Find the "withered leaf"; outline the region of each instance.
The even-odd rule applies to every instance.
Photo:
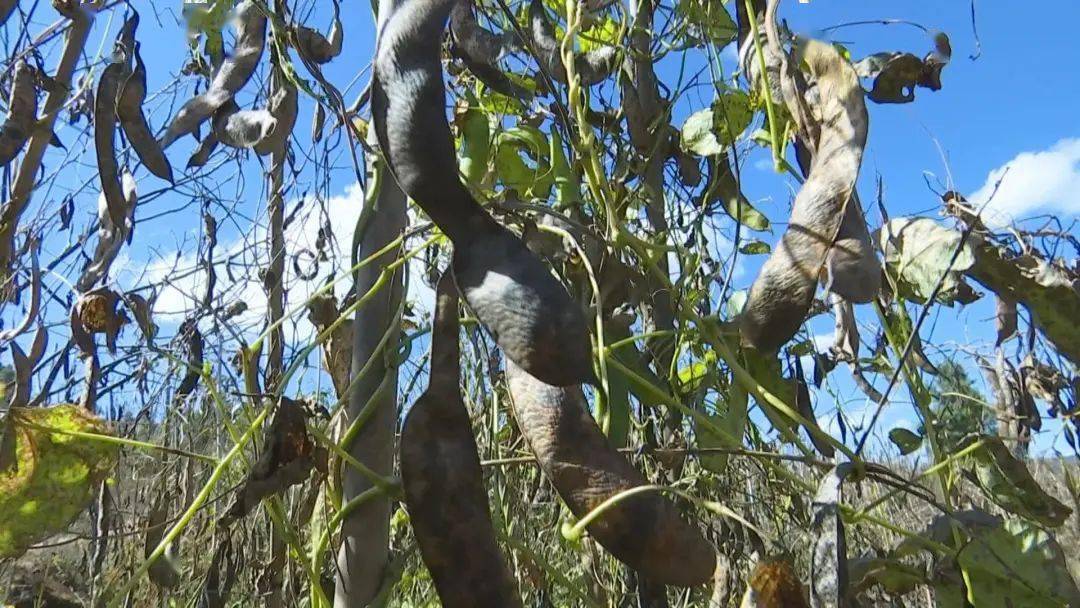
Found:
[[[259,459],[253,465],[245,480],[237,490],[233,501],[221,522],[227,524],[246,516],[261,500],[306,480],[319,457],[317,452],[324,450],[316,446],[307,431],[307,414],[302,403],[283,396],[278,403],[273,419],[265,433]]]

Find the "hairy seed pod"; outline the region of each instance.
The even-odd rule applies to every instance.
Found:
[[[277,126],[277,121],[268,110],[240,110],[235,101],[229,100],[216,111],[213,120],[213,134],[219,142],[234,148],[252,148],[271,137]]]
[[[462,62],[473,75],[491,89],[506,96],[526,100],[532,98],[532,92],[514,82],[499,68],[497,62],[501,57],[515,48],[513,35],[498,35],[482,27],[477,21],[472,0],[457,0],[450,14],[451,54]]]
[[[130,241],[133,234],[133,220],[137,199],[136,183],[131,173],[125,169],[120,180],[123,199],[122,218],[121,223],[115,223],[112,217],[112,210],[103,191],[99,196],[98,207],[98,239],[93,258],[80,277],[76,285],[79,291],[87,291],[105,277],[124,243]]]
[[[161,140],[161,147],[166,148],[181,137],[194,132],[222,106],[227,102],[250,80],[263,54],[268,20],[253,0],[245,0],[237,6],[234,24],[236,31],[236,41],[233,53],[223,61],[207,90],[184,104],[173,119]]]
[[[325,64],[341,54],[343,42],[343,32],[340,17],[340,8],[338,2],[334,1],[334,16],[330,31],[327,36],[323,36],[318,30],[297,24],[293,29],[294,45],[301,54],[317,64]]]
[[[268,105],[268,110],[276,123],[276,127],[269,137],[265,138],[254,146],[255,152],[261,156],[265,156],[277,150],[285,148],[295,126],[298,110],[298,99],[296,87],[288,79],[281,70],[275,70],[274,77],[274,91]]]
[[[555,29],[548,16],[542,0],[531,0],[528,11],[529,17],[529,32],[533,49],[536,53],[538,62],[551,78],[562,83],[567,83],[567,75],[561,54],[561,43],[556,36]],[[599,83],[606,79],[617,65],[617,48],[606,46],[575,55],[575,71],[582,85],[587,86]]]
[[[430,572],[442,604],[445,608],[466,608],[476,606],[510,607],[521,606],[516,587],[499,548],[490,515],[480,462],[468,411],[460,393],[458,298],[448,270],[438,282],[436,310],[432,327],[431,373],[428,388],[413,405],[403,425],[399,447],[403,490],[411,521],[424,563]]]
[[[121,86],[127,78],[131,69],[131,50],[133,46],[134,29],[138,24],[137,14],[128,19],[117,38],[116,47],[117,57],[103,70],[95,96],[94,115],[94,137],[99,177],[101,188],[113,225],[122,227],[125,217],[125,202],[119,176],[118,167],[115,154],[115,135],[117,119],[117,101]]]
[[[541,382],[511,362],[506,362],[506,372],[515,418],[522,433],[544,472],[573,514],[579,519],[616,494],[648,484],[645,478],[621,455],[610,446],[589,412],[580,387],[554,387]],[[651,490],[620,499],[587,527],[589,532],[610,553],[654,583],[681,586],[695,586],[711,580],[715,567],[715,550],[696,528],[681,518],[674,504]]]
[[[19,61],[15,67],[9,100],[8,115],[0,129],[0,165],[7,165],[21,152],[37,120],[37,92],[35,82],[35,69],[24,61]]]
[[[153,136],[143,112],[143,105],[146,95],[146,68],[140,53],[140,45],[136,42],[134,50],[134,66],[131,73],[124,82],[117,97],[116,111],[125,135],[139,158],[152,174],[173,184],[172,168],[161,147]]]
[[[827,275],[821,278],[831,291],[854,303],[867,303],[872,301],[880,291],[881,281],[881,268],[857,197],[853,196],[846,207],[835,243],[828,253],[824,273]]]
[[[859,171],[868,128],[868,119],[863,92],[853,68],[832,45],[810,40],[804,50],[806,62],[817,82],[818,95],[813,108],[814,120],[820,131],[806,181],[796,197],[787,229],[753,284],[740,321],[743,342],[764,351],[774,351],[792,338],[805,319],[811,305],[819,276],[826,269],[826,257],[838,234],[847,206],[854,205],[855,184]]]
[[[398,6],[382,28],[376,55],[372,103],[374,122],[380,145],[402,190],[417,202],[454,244],[453,268],[458,287],[478,318],[492,333],[507,357],[545,382],[560,386],[592,381],[591,350],[588,328],[581,310],[547,268],[516,237],[484,211],[460,181],[452,136],[444,109],[445,94],[440,61],[441,35],[454,0],[409,0]]]

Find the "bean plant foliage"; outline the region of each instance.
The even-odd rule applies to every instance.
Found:
[[[921,47],[867,49],[788,29],[781,0],[217,0],[177,3],[1,0],[0,274],[0,604],[19,606],[641,606],[646,607],[1079,606],[1080,261],[1077,229],[1060,221],[996,224],[956,189],[929,187],[923,217],[894,214],[863,158],[882,104],[915,104],[950,93],[949,73],[962,69],[947,32],[896,20],[843,25],[917,29]],[[997,338],[947,343],[932,320],[982,302],[996,312],[960,333]],[[793,194],[779,205],[749,197],[743,178],[754,159]],[[884,409],[905,409],[918,425],[888,427]],[[834,324],[832,344],[815,339],[811,327]],[[1036,449],[1046,438],[1072,454]]]

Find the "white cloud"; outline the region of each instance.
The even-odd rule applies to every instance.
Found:
[[[1004,165],[990,172],[984,185],[969,198],[977,208],[989,200],[999,179],[1001,184],[984,213],[984,218],[988,224],[999,226],[1028,217],[1038,212],[1075,214],[1080,213],[1080,138],[1067,138],[1058,142],[1047,150],[1021,153]]]

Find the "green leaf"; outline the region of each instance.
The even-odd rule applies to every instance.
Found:
[[[504,186],[515,189],[527,197],[547,199],[554,184],[554,176],[548,162],[550,146],[547,136],[534,127],[517,126],[499,133],[496,139],[495,167]]]
[[[581,52],[587,52],[601,48],[615,46],[619,44],[620,25],[615,19],[605,15],[590,27],[581,31],[578,38],[580,48]]]
[[[16,437],[16,468],[0,474],[0,537],[0,558],[18,557],[31,545],[66,528],[82,511],[93,497],[94,489],[114,466],[119,448],[114,444],[41,429],[46,428],[62,431],[105,434],[109,432],[105,423],[78,406],[66,404],[47,408],[12,408],[9,413]]]
[[[746,390],[737,385],[732,385],[728,393],[726,403],[726,411],[720,414],[706,415],[707,419],[718,428],[726,432],[727,436],[715,432],[704,425],[695,425],[695,439],[698,449],[713,449],[717,448],[736,449],[742,446],[742,439],[747,423],[748,397]],[[699,455],[700,464],[708,470],[719,473],[725,469],[729,456],[725,453],[706,453]]]
[[[487,115],[477,107],[469,106],[463,111],[458,113],[455,118],[461,136],[461,149],[459,155],[459,167],[462,174],[469,183],[480,184],[486,175],[491,149],[489,123]]]
[[[966,574],[971,586],[966,590],[972,603],[980,608],[1005,608],[1023,606],[1080,606],[1080,594],[1069,572],[1064,552],[1054,536],[1030,522],[1019,520],[1006,520],[1003,525],[982,530],[963,546],[956,558],[956,562]],[[949,572],[937,578],[938,606],[961,607],[964,591],[957,585],[949,585],[950,580],[960,580],[959,572]]]
[[[976,475],[978,483],[986,495],[1000,507],[1010,512],[1038,522],[1049,527],[1060,527],[1072,512],[1068,507],[1044,491],[1032,476],[1023,462],[1013,457],[1000,438],[987,436],[982,438],[983,447],[973,454],[976,464]]]
[[[880,231],[880,243],[888,269],[897,279],[902,295],[915,302],[926,303],[938,282],[943,281],[937,300],[943,303],[952,303],[961,295],[962,283],[961,273],[973,266],[975,259],[969,244],[965,244],[950,267],[950,263],[961,239],[961,233],[945,227],[930,219],[905,217],[891,220]]]
[[[679,392],[683,394],[690,394],[698,390],[709,378],[714,376],[717,359],[715,352],[708,350],[702,360],[698,360],[678,370],[678,377],[680,385]]]
[[[848,560],[848,570],[851,590],[856,593],[869,589],[875,585],[880,585],[887,593],[899,596],[914,590],[917,586],[926,582],[926,577],[922,569],[906,564],[896,559],[864,556]]]
[[[704,109],[694,113],[687,118],[681,130],[680,145],[683,150],[701,156],[708,156],[721,154],[724,150],[724,146],[720,142],[713,131],[714,118],[712,109]]]
[[[739,252],[748,255],[762,255],[771,253],[771,247],[769,244],[762,241],[754,240],[745,244],[739,248]]]
[[[896,427],[890,430],[888,436],[891,442],[896,445],[902,455],[907,455],[914,452],[919,449],[922,444],[923,440],[922,436],[904,427]]]
[[[729,13],[724,7],[722,2],[715,2],[708,0],[682,0],[679,4],[678,9],[701,33],[705,37],[719,49],[725,47],[734,40],[737,33],[737,26]]]
[[[749,94],[737,89],[732,89],[725,92],[714,101],[711,108],[713,116],[713,130],[716,134],[719,141],[726,146],[731,146],[750,124],[753,116]]]
[[[749,124],[753,116],[749,96],[744,92],[734,89],[724,93],[714,101],[710,108],[697,111],[688,117],[681,130],[680,145],[683,150],[701,156],[713,156],[720,155],[735,142]]]

